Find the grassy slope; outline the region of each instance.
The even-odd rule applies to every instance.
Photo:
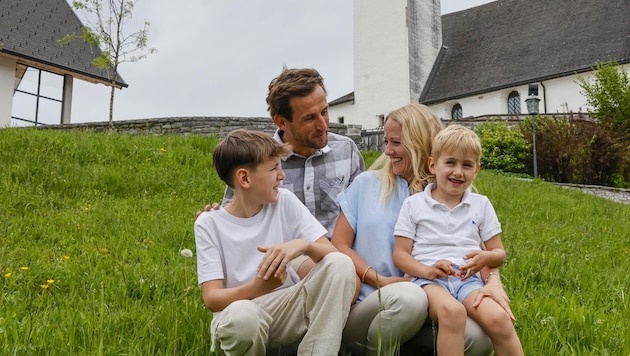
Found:
[[[29,129],[0,129],[0,241],[0,284],[0,354],[46,352],[54,354],[206,354],[208,346],[210,314],[204,309],[196,283],[195,259],[180,257],[181,248],[195,249],[192,228],[194,212],[207,203],[220,200],[224,188],[211,167],[211,152],[216,141],[208,137],[137,136],[41,131]],[[630,260],[630,207],[537,181],[524,181],[491,172],[482,172],[475,185],[493,201],[504,228],[503,238],[509,257],[502,274],[517,317],[516,326],[527,354],[627,355],[630,351],[630,316],[628,296]]]

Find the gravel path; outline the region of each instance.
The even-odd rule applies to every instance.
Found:
[[[622,189],[602,186],[584,185],[558,183],[558,185],[568,188],[575,188],[587,193],[619,202],[627,204],[630,204],[630,189]]]

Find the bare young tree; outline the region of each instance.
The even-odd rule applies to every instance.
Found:
[[[134,62],[145,58],[150,54],[156,53],[157,49],[148,47],[148,29],[151,24],[145,20],[142,28],[131,33],[124,32],[132,17],[135,4],[140,0],[72,0],[72,7],[76,10],[83,12],[84,22],[83,32],[80,38],[98,49],[99,55],[91,62],[99,68],[107,71],[111,86],[109,108],[109,125],[113,128],[113,112],[115,92],[119,65],[125,62]],[[57,42],[64,44],[79,38],[76,34],[69,34]]]

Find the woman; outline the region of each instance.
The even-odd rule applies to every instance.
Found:
[[[355,355],[377,355],[379,342],[382,353],[387,354],[399,346],[402,354],[408,353],[418,354],[421,348],[434,349],[433,334],[430,323],[425,323],[428,311],[428,302],[423,290],[411,282],[394,265],[392,257],[394,242],[393,231],[403,200],[411,194],[422,191],[432,178],[427,163],[433,138],[442,128],[441,121],[428,107],[418,104],[410,104],[391,112],[387,117],[384,127],[384,152],[372,165],[368,171],[360,174],[346,190],[337,196],[341,211],[331,241],[338,249],[351,257],[362,283],[358,299],[351,309],[344,331],[343,340],[345,347]],[[469,317],[466,328],[466,355],[489,355],[492,351],[492,343],[475,322]],[[483,297],[488,296],[498,301],[512,317],[508,299],[498,278],[488,278],[488,282],[475,302],[476,306]],[[492,272],[498,276],[498,271],[483,271],[482,281]]]

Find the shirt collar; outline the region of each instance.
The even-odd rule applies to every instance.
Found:
[[[325,154],[326,154],[332,150],[328,144],[327,145],[320,149],[315,149],[315,150],[311,156],[313,157],[318,156]],[[283,130],[277,129],[274,133],[273,137],[277,142],[282,144],[285,143],[282,139]],[[291,156],[306,158],[306,157],[296,153],[292,151],[289,157],[283,158],[283,161],[287,159]]]
[[[424,195],[425,199],[430,206],[433,207],[436,205],[445,205],[432,198],[432,192],[435,188],[436,184],[434,183],[430,183],[425,187],[424,191]],[[456,206],[465,205],[471,206],[471,194],[470,189],[466,189],[462,197],[461,202]]]

